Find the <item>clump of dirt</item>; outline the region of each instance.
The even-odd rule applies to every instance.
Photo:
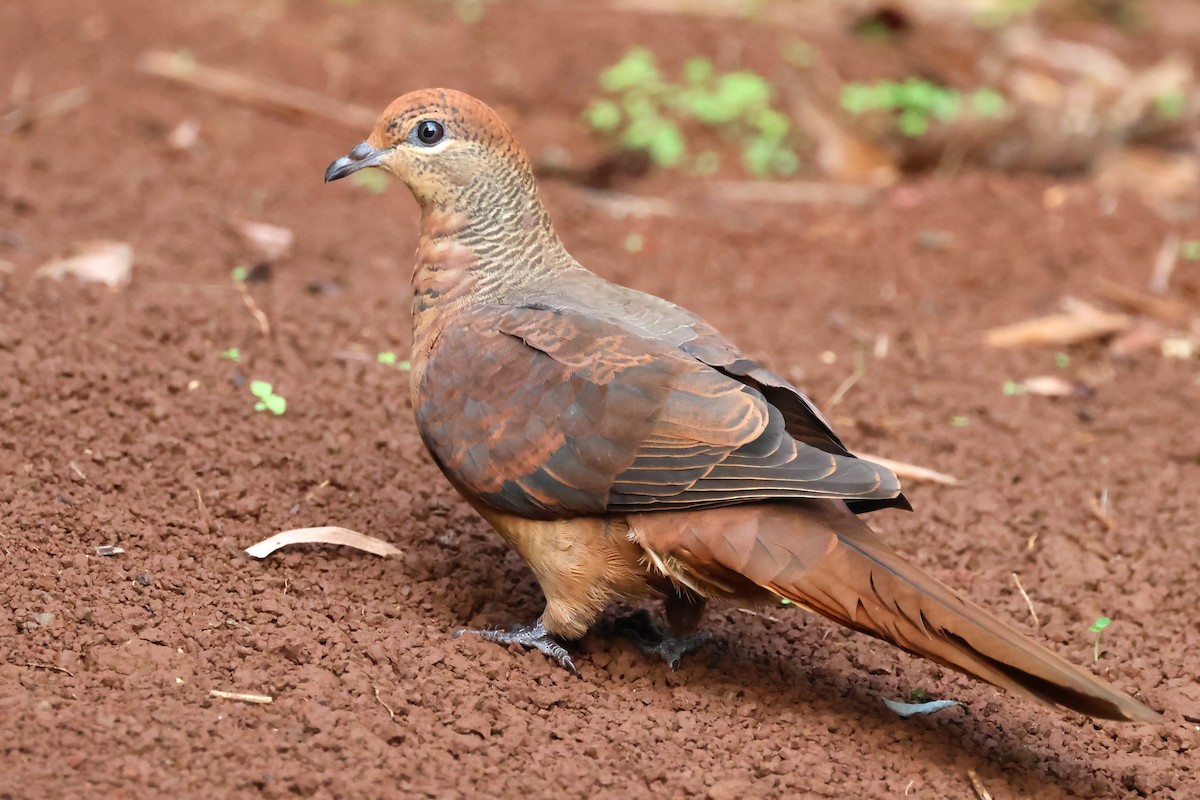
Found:
[[[464,88],[498,105],[532,152],[591,152],[576,119],[598,71],[635,38],[671,59],[718,51],[734,37],[761,61],[786,33],[746,23],[529,2],[487,4],[478,24],[457,23],[439,4],[213,3],[178,8],[144,0],[0,5],[0,75],[27,75],[34,97],[88,87],[84,104],[5,136],[0,203],[0,588],[0,797],[260,794],[266,796],[967,797],[971,769],[994,797],[1186,797],[1194,790],[1200,735],[1200,633],[1196,616],[1200,456],[1190,420],[1200,398],[1196,361],[1145,348],[1119,359],[1101,344],[996,351],[983,345],[984,330],[1055,310],[1066,294],[1100,302],[1099,278],[1143,289],[1167,234],[1200,239],[1196,222],[1165,221],[1134,197],[1113,202],[1088,180],[978,172],[916,178],[853,203],[748,203],[714,199],[704,184],[658,173],[621,188],[665,200],[644,217],[614,216],[612,204],[566,182],[546,182],[547,202],[569,247],[596,272],[687,305],[810,392],[851,446],[954,474],[965,486],[912,483],[913,514],[882,512],[872,522],[900,551],[1048,644],[1167,712],[1161,725],[1101,724],[1015,699],[790,608],[756,616],[732,609],[710,617],[714,641],[673,672],[600,630],[578,644],[581,681],[536,654],[449,636],[455,628],[532,620],[542,601],[527,570],[450,489],[420,447],[407,398],[407,285],[416,209],[401,187],[321,186],[322,169],[367,132],[276,116],[136,73],[137,56],[150,49],[189,50],[194,58],[378,108],[400,92],[434,83]],[[36,269],[84,241],[127,242],[135,253],[131,283],[115,289],[35,276]],[[404,557],[385,560],[346,549],[299,546],[255,562],[241,548],[280,529],[337,524],[392,541]],[[229,274],[263,257],[238,229],[247,220],[295,231],[290,253],[240,286]],[[1004,384],[1050,373],[1091,386],[1090,395],[1051,398],[1003,391]],[[933,716],[900,719],[881,703],[918,692],[963,703]],[[910,52],[854,43],[857,74],[892,67]],[[1200,273],[1181,261],[1167,297],[1195,309]],[[266,381],[287,410],[257,410],[251,382]],[[1094,664],[1092,621],[1111,617]],[[813,32],[813,42],[834,51],[846,36]],[[212,696],[211,690],[271,698],[269,704]],[[861,351],[866,373],[840,393]],[[1014,572],[1038,614],[1036,631]]]

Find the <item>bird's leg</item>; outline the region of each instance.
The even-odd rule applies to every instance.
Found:
[[[519,644],[527,648],[539,650],[562,666],[578,676],[579,674],[567,650],[549,634],[541,618],[535,624],[525,626],[517,625],[506,631],[477,629],[463,629],[456,632],[452,637],[457,638],[465,634],[472,634],[491,641],[506,645]]]
[[[631,640],[643,653],[659,655],[673,670],[678,669],[683,655],[699,647],[712,638],[710,633],[696,631],[705,607],[704,601],[691,595],[685,596],[670,595],[665,602],[665,610],[670,632],[665,631],[656,624],[645,609],[640,609],[629,615],[617,620],[615,628],[618,633]]]

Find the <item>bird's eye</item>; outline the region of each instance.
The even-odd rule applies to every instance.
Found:
[[[433,145],[441,141],[444,135],[444,127],[438,122],[431,120],[424,120],[417,125],[416,132],[417,139],[424,145]]]

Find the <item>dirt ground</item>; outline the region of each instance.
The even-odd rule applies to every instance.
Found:
[[[405,373],[374,356],[408,351],[408,278],[416,231],[415,206],[399,184],[378,195],[347,183],[322,186],[323,169],[367,131],[277,117],[136,73],[136,56],[155,47],[379,108],[401,92],[438,83],[475,92],[502,110],[535,158],[558,148],[585,158],[596,151],[576,121],[601,69],[636,42],[672,59],[735,48],[768,69],[783,32],[747,23],[636,14],[550,2],[488,2],[482,22],[465,26],[439,2],[41,0],[0,4],[0,84],[28,74],[35,97],[87,85],[91,98],[72,112],[0,141],[0,798],[131,797],[971,797],[970,769],[995,798],[1200,797],[1200,579],[1200,442],[1193,419],[1200,397],[1197,363],[1148,350],[1120,360],[1099,343],[1071,348],[998,351],[981,344],[984,329],[1054,310],[1064,294],[1095,300],[1098,277],[1142,289],[1167,232],[1200,239],[1200,221],[1166,222],[1132,196],[1109,208],[1088,178],[965,172],[910,177],[864,204],[752,205],[709,201],[702,182],[655,174],[619,188],[673,203],[670,215],[618,219],[578,185],[546,180],[545,198],[568,246],[592,270],[691,307],[825,404],[852,371],[858,339],[890,341],[829,415],[850,446],[955,474],[966,486],[909,483],[915,513],[880,512],[871,521],[903,553],[1069,657],[1166,711],[1161,724],[1099,723],[1013,698],[793,609],[762,617],[727,609],[708,618],[714,640],[674,671],[599,630],[575,647],[582,681],[535,654],[449,637],[453,629],[532,620],[541,598],[528,571],[450,489],[425,454],[413,428]],[[119,292],[36,277],[34,269],[78,241],[125,240],[135,249],[133,283]],[[393,541],[402,559],[306,545],[254,562],[240,549],[280,529],[338,524]],[[248,291],[271,325],[266,337],[228,276],[257,255],[230,226],[247,218],[295,230],[293,250]],[[939,36],[919,33],[905,46],[818,42],[858,78],[895,72]],[[1004,383],[1051,372],[1095,386],[1084,400],[1005,395]],[[932,716],[900,719],[881,703],[917,688],[963,704]],[[256,412],[246,380],[269,380],[289,404],[284,416]],[[1180,263],[1169,298],[1200,304],[1200,265]],[[199,144],[184,153],[167,146],[166,134],[187,119],[199,123]],[[271,695],[270,706],[213,698],[212,690]],[[1092,620],[1112,617],[1094,665]],[[1041,621],[1036,631],[1011,575],[1017,572]],[[1091,511],[1105,489],[1110,527]],[[1153,29],[1127,49],[1155,52]],[[621,247],[630,232],[644,237],[641,253]]]

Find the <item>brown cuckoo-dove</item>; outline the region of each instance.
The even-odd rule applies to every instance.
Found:
[[[671,662],[693,641],[706,603],[763,604],[785,598],[847,626],[998,686],[1097,717],[1124,720],[1154,720],[1158,714],[1134,698],[1064,660],[904,559],[878,538],[858,516],[875,509],[909,506],[892,471],[851,454],[811,401],[784,379],[745,354],[702,319],[668,301],[609,282],[581,266],[559,240],[539,196],[529,158],[496,113],[477,99],[455,91],[435,89],[406,94],[388,106],[368,139],[328,166],[327,182],[369,167],[383,168],[407,184],[422,210],[413,279],[411,397],[420,434],[434,460],[455,488],[529,565],[545,596],[545,609],[536,623],[506,631],[469,631],[489,639],[539,649],[574,671],[563,641],[582,637],[610,601],[663,598],[670,631],[651,643],[644,629],[638,635]]]

